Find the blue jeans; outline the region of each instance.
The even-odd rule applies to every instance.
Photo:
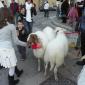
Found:
[[[26,31],[28,34],[32,33],[32,29],[33,23],[31,22],[25,21],[24,23]]]

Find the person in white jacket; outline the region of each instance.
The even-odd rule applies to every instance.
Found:
[[[49,17],[49,5],[48,0],[46,3],[45,1],[44,8],[44,17]]]
[[[27,33],[30,34],[32,31],[32,15],[31,17],[32,13],[31,15],[31,10],[33,6],[32,2],[30,1],[32,0],[27,0],[25,4],[26,12],[26,25],[25,23]]]

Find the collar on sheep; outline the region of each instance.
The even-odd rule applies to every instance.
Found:
[[[32,46],[32,49],[38,49],[42,48],[41,44],[39,43],[35,44],[32,44],[31,48]]]

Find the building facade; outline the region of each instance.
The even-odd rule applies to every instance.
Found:
[[[56,1],[58,0],[33,0],[33,1],[36,5],[36,6],[38,9],[41,5],[42,7],[42,4],[46,1],[48,1],[50,5],[50,7],[52,7],[56,5]],[[4,1],[7,5],[9,8],[11,1],[12,0],[0,0],[0,1]],[[25,2],[25,0],[14,0],[17,2],[21,5],[22,3],[22,6]],[[74,0],[69,0],[69,2],[72,1]],[[62,0],[61,0],[59,1],[64,1]]]
[[[45,0],[34,0],[32,1],[36,4],[37,8],[43,4]],[[48,0],[48,1],[51,7],[52,6],[56,4],[56,0]],[[12,0],[0,0],[0,1],[4,1],[9,8],[11,1]],[[25,0],[14,0],[20,4],[20,5],[25,3]]]

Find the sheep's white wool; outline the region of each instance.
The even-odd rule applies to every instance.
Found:
[[[36,34],[38,37],[42,45],[42,48],[38,49],[33,49],[34,55],[38,58],[43,58],[45,50],[47,46],[48,42],[55,38],[56,34],[52,28],[51,27],[47,27],[42,30],[44,31],[36,31],[35,33],[31,33],[28,38],[27,41],[28,41],[31,34]]]
[[[85,85],[85,66],[84,66],[80,73],[80,76],[79,74],[77,85]]]
[[[43,58],[44,54],[44,52],[48,43],[48,39],[46,37],[43,32],[39,31],[35,32],[35,33],[38,37],[42,45],[42,48],[38,49],[33,49],[34,55],[38,58]]]
[[[50,41],[55,38],[56,34],[53,29],[54,28],[52,28],[48,26],[44,29],[43,30],[44,34],[45,34],[49,41]]]
[[[34,55],[38,58],[43,58],[44,54],[46,48],[48,43],[53,39],[55,38],[56,34],[52,28],[48,26],[47,27],[42,30],[44,31],[38,31],[34,33],[38,36],[38,37],[40,41],[42,44],[42,48],[38,49],[33,49]]]
[[[48,45],[48,40],[44,33],[42,31],[38,31],[34,33],[38,36],[38,37],[44,48],[46,48],[47,43]]]
[[[85,59],[85,55],[81,57],[81,60]]]
[[[51,27],[47,27],[42,31],[38,31],[34,33],[31,34],[35,34],[36,34],[39,39],[40,42],[42,46],[42,48],[37,49],[33,49],[33,52],[36,57],[37,59],[38,57],[38,71],[40,71],[40,59],[44,57],[44,54],[47,46],[49,42],[53,40],[56,36],[56,32],[54,32],[54,31]],[[28,42],[29,40],[30,34],[27,40]]]
[[[68,51],[68,42],[67,38],[63,32],[64,31],[59,31],[57,34],[55,39],[54,39],[50,42],[49,42],[47,47],[46,50],[44,57],[44,61],[46,62],[50,62],[51,66],[53,64],[56,64],[58,68],[61,64],[65,63],[64,62],[64,55],[65,57]]]

